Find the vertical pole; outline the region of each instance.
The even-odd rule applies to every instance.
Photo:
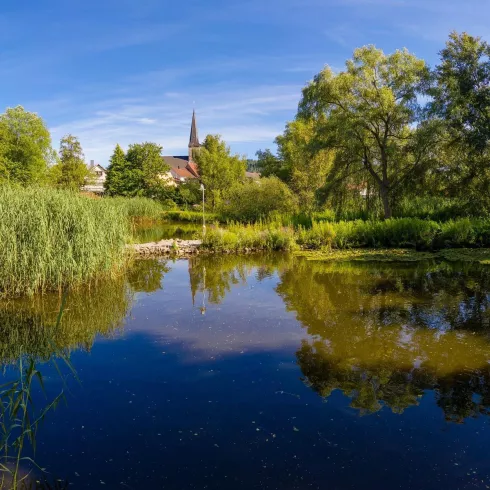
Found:
[[[204,186],[202,186],[203,198],[202,200],[203,204],[203,234],[204,234],[206,230],[205,221],[205,190]]]

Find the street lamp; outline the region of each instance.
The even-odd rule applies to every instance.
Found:
[[[203,184],[201,182],[200,189],[202,192],[202,203],[203,221],[203,234],[204,234],[206,230],[205,221],[205,188]]]

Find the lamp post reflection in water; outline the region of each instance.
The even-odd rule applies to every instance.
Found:
[[[202,307],[201,305],[199,309],[200,309],[201,315],[205,315],[206,311],[205,299],[206,291],[206,269],[204,265],[203,270],[203,281],[202,300]]]

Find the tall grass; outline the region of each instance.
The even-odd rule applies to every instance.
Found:
[[[148,198],[140,197],[127,198],[123,197],[109,197],[103,199],[117,208],[119,212],[131,220],[136,222],[143,221],[155,221],[161,219],[164,208],[159,202]]]
[[[101,199],[94,200],[66,191],[44,188],[16,188],[1,185],[0,193],[0,296],[15,296],[50,290],[60,290],[67,285],[76,285],[98,276],[112,274],[122,269],[126,260],[125,246],[129,233],[129,226],[127,215],[121,212],[112,200]]]

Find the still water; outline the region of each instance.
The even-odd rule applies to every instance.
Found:
[[[313,262],[284,255],[201,257],[179,261],[139,260],[125,277],[68,295],[61,323],[56,321],[61,298],[53,296],[0,304],[0,357],[4,366],[4,382],[18,379],[20,357],[24,367],[31,357],[43,377],[45,392],[32,388],[36,411],[40,411],[63,390],[65,400],[47,412],[35,435],[36,453],[26,443],[22,453],[47,470],[48,481],[63,480],[63,488],[146,489],[469,489],[490,487],[490,266],[431,262],[412,265]],[[27,459],[19,464],[24,473],[34,466]],[[62,358],[69,358],[78,381]]]

